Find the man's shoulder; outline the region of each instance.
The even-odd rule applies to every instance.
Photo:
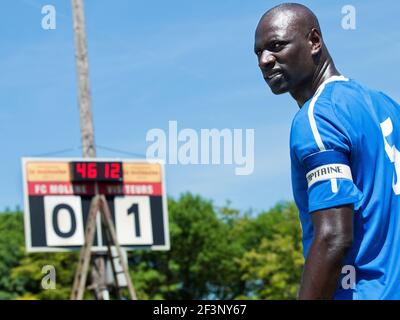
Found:
[[[356,80],[349,78],[348,81],[340,81],[332,83],[330,87],[323,94],[324,96],[328,96],[331,101],[335,106],[335,108],[341,108],[352,107],[358,103],[363,105],[371,103],[371,101],[382,101],[386,100],[395,101],[385,93],[380,90],[372,88]]]
[[[336,81],[328,84],[325,88],[321,93],[319,101],[327,100],[333,105],[342,105],[348,103],[353,103],[357,101],[365,100],[365,97],[374,91],[365,85],[351,78],[346,78],[346,81]]]
[[[370,92],[368,88],[353,79],[343,77],[343,80],[329,82],[309,100],[306,102],[293,118],[291,128],[291,137],[302,133],[311,132],[314,126],[314,131],[321,127],[331,126],[340,129],[343,121],[347,123],[347,118],[351,118],[351,114],[355,111],[349,112],[349,108],[365,103],[365,98]]]
[[[332,87],[332,91],[330,97],[333,103],[338,107],[349,105],[353,105],[357,103],[365,104],[372,103],[387,103],[392,104],[399,105],[398,101],[395,100],[382,90],[373,88],[360,82],[350,78],[347,82],[338,82],[334,83]]]
[[[292,128],[300,125],[309,123],[311,117],[312,118],[319,117],[325,119],[330,119],[335,118],[335,114],[342,113],[340,109],[345,109],[350,106],[353,106],[357,103],[365,103],[366,97],[370,95],[375,90],[372,90],[355,80],[350,78],[343,81],[334,81],[325,85],[323,89],[303,105],[303,106],[296,114],[292,122]]]
[[[298,111],[295,115],[292,121],[292,130],[297,127],[307,126],[317,117],[321,116],[330,118],[332,115],[332,107],[334,103],[333,97],[333,93],[336,89],[335,88],[335,83],[330,83],[324,87],[322,91],[316,94],[303,105]]]

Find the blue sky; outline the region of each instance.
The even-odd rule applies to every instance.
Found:
[[[140,154],[146,154],[146,133],[153,128],[168,129],[168,121],[178,121],[178,129],[191,128],[199,132],[203,128],[251,128],[255,130],[255,170],[250,176],[235,176],[233,165],[167,165],[166,170],[168,195],[176,196],[185,191],[198,193],[220,205],[231,199],[233,206],[244,210],[251,208],[257,211],[269,208],[281,200],[292,200],[288,141],[291,121],[298,108],[288,95],[274,96],[266,86],[258,70],[253,48],[254,29],[262,12],[281,1],[210,1],[157,0],[149,1],[117,0],[85,0],[86,22],[88,40],[90,75],[96,144]],[[0,209],[22,205],[23,201],[20,157],[33,156],[64,149],[74,149],[57,155],[61,157],[76,157],[81,155],[80,138],[71,7],[69,0],[2,0],[0,6],[3,13],[0,25],[2,44],[0,52],[0,95],[1,99],[0,128],[1,154]],[[372,1],[299,1],[311,8],[319,17],[324,37],[338,68],[343,74],[383,91],[400,102],[400,88],[398,79],[400,50],[400,3],[394,0]],[[47,4],[55,5],[57,13],[57,30],[43,30],[41,8]],[[345,30],[341,28],[342,6],[350,4],[356,8],[356,30]],[[98,157],[127,157],[124,155],[98,148]]]

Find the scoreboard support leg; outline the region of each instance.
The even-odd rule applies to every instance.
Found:
[[[104,195],[100,195],[100,200],[103,205],[101,206],[103,215],[103,219],[102,221],[105,226],[106,235],[107,239],[108,255],[110,257],[111,265],[113,271],[113,275],[118,296],[120,296],[120,287],[118,283],[118,279],[114,262],[116,257],[112,255],[111,243],[115,246],[117,255],[121,263],[122,268],[122,272],[126,278],[128,289],[130,295],[132,300],[137,300],[137,296],[134,288],[132,282],[131,278],[129,274],[127,261],[124,261],[124,257],[120,246],[117,240],[117,237],[112,219],[110,210]]]
[[[127,283],[130,296],[132,300],[137,300],[137,296],[128,271],[127,263],[124,259],[121,248],[118,242],[110,211],[106,199],[104,195],[96,195],[91,202],[89,214],[85,232],[85,243],[81,250],[77,269],[75,276],[70,298],[72,300],[82,300],[86,286],[87,275],[91,258],[91,249],[93,244],[96,227],[96,216],[100,209],[102,225],[104,225],[107,239],[108,255],[110,259],[118,298],[120,298],[120,289],[114,263],[115,261],[112,255],[111,244],[113,244],[116,248],[117,257],[120,259],[123,272]],[[104,279],[94,279],[97,284],[91,287],[96,290],[95,291],[96,300],[102,296],[101,293],[106,287]],[[99,282],[104,284],[102,286],[98,286]],[[94,278],[96,278],[96,272],[95,270]],[[96,265],[93,269],[96,270]]]
[[[93,291],[96,300],[108,300],[108,292],[105,280],[105,266],[104,257],[102,254],[95,253],[92,254],[93,264],[92,262],[91,280],[92,284],[87,288]]]

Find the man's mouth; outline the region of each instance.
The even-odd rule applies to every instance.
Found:
[[[264,78],[268,81],[269,81],[277,77],[282,75],[282,72],[276,72],[274,73],[269,75]]]

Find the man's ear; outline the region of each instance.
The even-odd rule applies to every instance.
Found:
[[[319,54],[321,50],[323,44],[322,37],[319,32],[316,28],[313,28],[310,32],[308,36],[308,41],[311,47],[311,54],[314,56]]]

